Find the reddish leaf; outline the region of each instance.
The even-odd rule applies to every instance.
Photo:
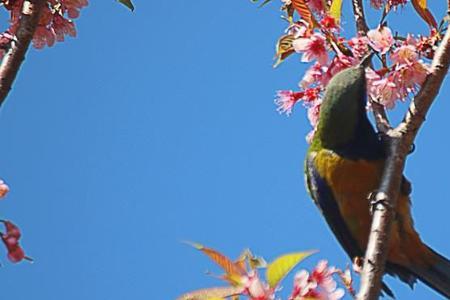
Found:
[[[242,267],[240,263],[236,263],[224,255],[217,251],[211,248],[204,247],[203,245],[194,243],[190,243],[192,246],[206,254],[209,257],[224,270],[226,274],[225,278],[234,284],[239,284],[242,277],[246,275],[246,270]]]
[[[302,19],[308,23],[310,28],[314,28],[315,27],[317,23],[314,17],[305,0],[293,0],[291,1],[292,5],[301,17]]]
[[[411,1],[416,11],[425,22],[429,25],[434,28],[437,28],[437,23],[435,19],[430,11],[427,7],[427,1],[425,0],[413,0]]]

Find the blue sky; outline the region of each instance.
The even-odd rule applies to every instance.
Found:
[[[13,189],[1,205],[1,216],[15,221],[23,230],[23,246],[37,262],[12,265],[4,257],[0,275],[4,299],[26,300],[31,299],[59,300],[172,299],[189,290],[221,284],[204,274],[205,270],[219,271],[204,256],[180,242],[184,240],[193,240],[216,248],[231,256],[237,256],[246,246],[270,260],[283,253],[319,248],[320,252],[303,265],[309,268],[323,257],[341,268],[349,262],[306,193],[303,183],[302,165],[307,146],[304,137],[310,129],[303,110],[299,109],[289,118],[278,115],[272,100],[277,89],[294,89],[306,67],[293,57],[276,70],[272,68],[275,42],[285,25],[279,17],[278,3],[261,10],[248,1],[135,1],[136,10],[133,14],[112,1],[92,1],[77,23],[79,36],[45,51],[31,50],[12,92],[0,112],[2,138],[0,175]],[[409,157],[406,173],[413,183],[414,218],[421,236],[440,253],[450,256],[449,227],[450,195],[448,174],[450,145],[447,136],[450,88],[445,84],[417,141],[417,150]],[[437,295],[420,283],[414,293],[396,280],[387,279],[399,299],[439,299]],[[415,14],[406,9],[404,19],[399,13],[389,20],[402,28],[426,28]],[[352,17],[347,9],[344,17]]]

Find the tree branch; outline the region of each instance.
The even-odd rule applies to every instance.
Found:
[[[381,132],[385,133],[391,129],[391,126],[389,121],[385,110],[383,106],[373,99],[370,99],[373,114],[376,122],[377,130]],[[364,36],[368,33],[369,28],[366,21],[362,0],[352,0],[353,9],[355,18],[356,29],[360,35]]]
[[[0,65],[0,106],[2,105],[10,91],[24,58],[37,26],[42,8],[46,0],[26,0],[23,5],[21,16],[19,21],[19,25],[16,34],[16,40],[11,42],[11,47],[5,55]]]
[[[430,72],[421,89],[412,101],[403,121],[394,129],[387,132],[389,140],[389,151],[384,170],[381,184],[374,200],[374,211],[371,231],[365,257],[360,289],[357,300],[373,300],[378,299],[387,256],[390,234],[398,196],[406,157],[420,128],[424,121],[427,113],[439,91],[450,65],[450,29],[445,35],[434,57]]]
[[[363,7],[362,0],[352,0],[353,9],[354,13],[357,30],[359,34],[365,35],[369,29],[365,18],[365,15]]]

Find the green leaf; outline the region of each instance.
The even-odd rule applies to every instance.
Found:
[[[117,0],[121,3],[127,7],[132,11],[134,11],[134,6],[131,0]]]
[[[333,0],[329,13],[336,21],[338,24],[340,21],[341,14],[342,8],[342,0]]]
[[[217,287],[215,288],[211,288],[203,289],[187,293],[176,299],[178,300],[221,300],[230,297],[242,294],[244,290],[242,287]]]
[[[281,256],[277,258],[267,267],[266,274],[266,278],[270,287],[274,288],[286,277],[289,272],[303,260],[307,257],[311,255],[317,251],[310,251],[308,252],[300,252],[288,254]]]

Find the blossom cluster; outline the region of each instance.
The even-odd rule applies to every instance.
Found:
[[[32,41],[34,47],[40,49],[46,46],[53,46],[57,42],[64,41],[65,36],[76,37],[76,28],[73,20],[79,16],[81,9],[88,5],[88,0],[47,0],[47,1],[41,13],[40,19]],[[20,21],[25,0],[0,0],[4,7],[10,14],[10,26],[8,30],[0,36],[0,54],[3,55],[9,43],[14,42],[14,36],[17,31]]]
[[[32,261],[32,259],[26,256],[24,251],[22,247],[20,246],[19,242],[20,236],[21,238],[21,233],[18,227],[10,221],[2,220],[1,222],[5,225],[6,233],[0,233],[0,237],[7,249],[8,253],[8,259],[12,262],[16,263],[21,261],[24,259]]]
[[[219,277],[228,282],[229,286],[203,289],[187,293],[176,300],[210,299],[240,299],[237,297],[242,296],[250,300],[271,300],[280,299],[278,293],[281,289],[281,284],[284,279],[298,264],[316,251],[302,252],[297,252],[283,255],[277,258],[272,262],[268,264],[263,258],[254,256],[248,249],[243,252],[237,260],[233,260],[214,249],[205,247],[201,244],[190,244],[205,254],[225,271],[225,274]],[[288,300],[338,300],[344,297],[346,289],[350,295],[354,296],[353,282],[350,269],[343,271],[334,267],[329,267],[327,261],[321,260],[317,265],[310,273],[304,269],[300,271],[295,275],[293,288]],[[338,288],[338,284],[334,277],[338,277],[345,288]],[[260,269],[265,269],[265,277],[260,276]]]
[[[16,263],[22,261],[23,259],[32,260],[25,255],[24,251],[20,245],[19,240],[21,237],[21,233],[19,228],[14,224],[10,221],[4,220],[0,220],[0,222],[4,224],[6,231],[5,233],[0,232],[0,237],[6,248],[8,252],[8,257],[10,261]],[[9,191],[8,185],[2,180],[0,180],[0,198],[5,197]]]
[[[344,289],[340,288],[337,288],[337,283],[333,276],[336,275],[345,274],[334,267],[329,267],[327,260],[321,260],[310,274],[307,270],[303,269],[296,273],[292,292],[288,300],[338,300],[344,297],[345,293]],[[276,299],[276,289],[270,288],[267,283],[260,279],[256,271],[252,271],[244,278],[245,288],[242,294],[247,296],[251,300],[271,300]]]
[[[384,23],[373,29],[349,38],[344,37],[338,21],[331,15],[323,0],[312,0],[305,2],[308,6],[306,15],[301,9],[296,8],[292,0],[282,0],[284,9],[288,15],[289,25],[284,36],[279,40],[278,49],[279,62],[294,53],[300,54],[302,63],[312,63],[301,80],[298,91],[286,90],[278,91],[275,101],[280,113],[291,114],[295,105],[301,101],[308,110],[308,118],[313,128],[317,126],[323,93],[328,82],[336,74],[344,69],[357,65],[361,60],[371,52],[375,52],[377,60],[372,66],[366,70],[366,77],[369,98],[381,104],[391,110],[397,101],[404,101],[417,92],[429,72],[429,62],[442,36],[437,28],[431,28],[429,36],[416,36],[409,34],[404,37],[392,34],[392,30]],[[372,6],[378,9],[387,5],[392,8],[406,4],[406,0],[371,0]],[[298,9],[300,18],[295,21],[292,12]],[[315,129],[306,138],[310,141]]]
[[[343,288],[337,288],[337,284],[332,275],[340,273],[335,267],[328,267],[328,262],[322,259],[311,273],[305,270],[301,270],[295,275],[294,282],[294,288],[289,300],[303,300],[310,299],[333,300],[338,300],[342,298],[345,293]]]

